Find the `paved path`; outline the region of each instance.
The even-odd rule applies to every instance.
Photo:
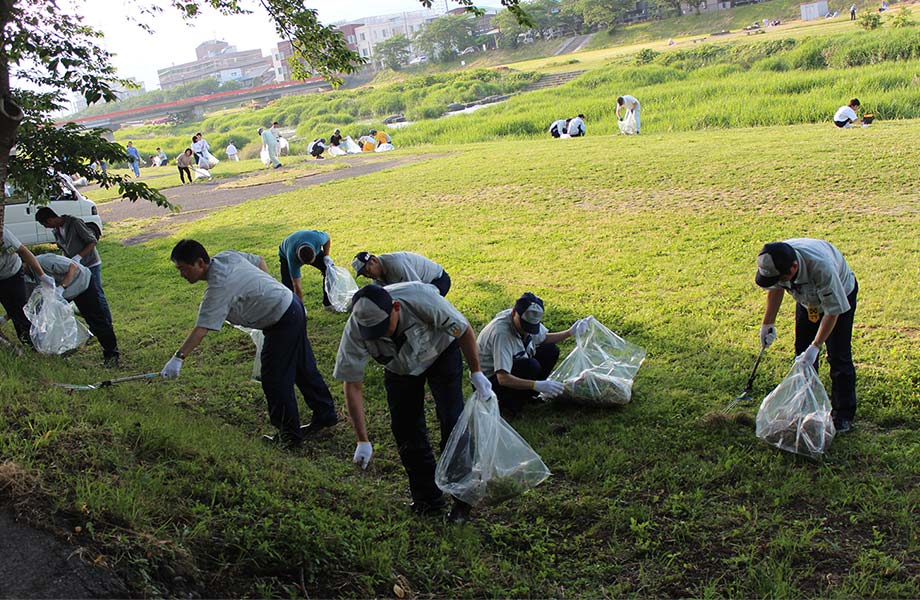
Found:
[[[124,200],[105,203],[98,206],[99,213],[104,223],[111,223],[133,218],[147,218],[162,217],[163,219],[151,224],[147,231],[123,241],[128,246],[171,234],[175,226],[202,218],[212,211],[256,199],[324,183],[361,176],[411,164],[445,155],[444,154],[405,156],[382,161],[358,163],[336,170],[296,179],[293,183],[283,182],[265,184],[233,189],[216,189],[220,185],[240,178],[223,179],[213,182],[196,184],[189,186],[180,186],[163,190],[164,195],[174,204],[181,206],[180,212],[174,213],[145,201],[132,202]]]

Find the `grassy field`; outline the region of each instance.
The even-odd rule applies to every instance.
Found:
[[[230,328],[207,337],[176,380],[68,395],[48,386],[48,381],[91,382],[113,374],[100,370],[97,346],[64,358],[0,355],[0,429],[1,473],[17,473],[18,486],[4,488],[23,514],[67,533],[143,595],[413,597],[918,597],[918,522],[920,467],[920,266],[919,121],[902,121],[847,131],[821,125],[661,133],[635,138],[604,136],[562,141],[504,142],[451,147],[449,156],[363,177],[249,202],[188,224],[175,236],[125,248],[118,240],[131,229],[111,224],[101,245],[106,285],[126,363],[118,375],[159,369],[192,326],[204,287],[187,285],[167,259],[178,237],[199,238],[212,252],[231,248],[262,253],[277,276],[276,246],[293,229],[311,227],[331,232],[333,258],[345,265],[356,251],[416,250],[444,264],[455,282],[449,297],[478,329],[525,290],[546,299],[548,326],[556,330],[589,313],[648,352],[629,405],[608,411],[553,405],[534,406],[513,424],[554,471],[549,481],[519,499],[477,512],[475,521],[461,528],[410,516],[405,478],[389,430],[380,368],[370,367],[365,390],[374,461],[366,473],[349,463],[355,440],[345,423],[293,455],[266,448],[256,438],[269,428],[261,389],[248,380],[254,348],[249,338]],[[753,283],[754,259],[762,243],[791,236],[828,238],[842,250],[861,282],[854,341],[860,403],[855,431],[836,439],[825,461],[812,461],[777,451],[753,437],[754,403],[729,420],[712,416],[743,387],[756,353],[764,296]],[[305,271],[309,335],[340,410],[343,391],[330,375],[345,316],[321,311],[318,273]],[[754,392],[761,398],[784,377],[792,360],[792,303],[787,299],[777,325],[781,336],[762,364]]]

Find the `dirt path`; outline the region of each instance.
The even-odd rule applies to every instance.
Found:
[[[147,230],[123,241],[128,246],[171,234],[176,226],[199,219],[216,210],[260,198],[333,181],[357,177],[444,156],[444,154],[407,156],[376,162],[360,163],[332,171],[296,179],[293,183],[283,182],[265,184],[233,189],[216,189],[220,185],[243,178],[223,179],[210,183],[202,183],[163,190],[164,195],[174,204],[181,206],[181,212],[174,213],[148,202],[115,201],[99,205],[99,213],[104,223],[111,223],[129,219],[163,218],[149,224]]]
[[[17,523],[10,513],[0,510],[0,598],[121,598],[129,596],[129,591],[121,580],[109,571],[86,564],[73,553],[78,549],[61,541],[50,533]]]

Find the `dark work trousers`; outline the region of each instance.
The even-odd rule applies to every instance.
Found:
[[[294,295],[291,304],[278,323],[263,329],[264,339],[261,355],[262,388],[267,400],[271,424],[280,430],[283,439],[298,443],[302,441],[298,406],[294,389],[295,383],[313,414],[312,419],[317,422],[329,422],[337,419],[331,394],[318,369],[312,349],[306,333],[305,313],[301,301]]]
[[[192,179],[191,172],[189,167],[178,166],[178,170],[180,174],[180,178],[182,183],[186,183],[186,179],[187,177],[188,183],[192,183]]]
[[[435,402],[436,413],[440,426],[440,447],[442,451],[463,410],[462,374],[463,370],[459,342],[455,340],[435,361],[425,372],[417,376],[395,374],[385,369],[384,380],[391,417],[391,426],[402,463],[408,475],[412,500],[424,503],[437,502],[443,494],[435,483],[434,477],[436,465],[426,426],[424,406],[425,386],[427,382]]]
[[[103,357],[107,358],[120,356],[108,306],[100,303],[98,294],[91,283],[87,290],[77,296],[73,300],[94,336],[98,339],[103,350]]]
[[[856,393],[856,376],[851,349],[852,330],[857,301],[858,283],[855,283],[853,291],[847,296],[850,306],[850,310],[838,316],[835,327],[826,341],[827,359],[830,366],[831,388],[830,399],[832,404],[834,420],[854,420],[857,402]],[[795,351],[797,356],[806,350],[813,340],[818,330],[820,322],[816,323],[809,321],[807,308],[797,303],[795,319]],[[814,367],[817,372],[819,362],[815,360]]]
[[[29,296],[22,269],[17,274],[5,279],[0,280],[0,302],[13,323],[17,336],[23,344],[31,346],[30,329],[31,325],[23,310]]]
[[[557,128],[551,128],[550,131],[552,137],[555,138],[560,138],[560,133]]]
[[[94,291],[98,299],[99,305],[105,313],[105,317],[111,326],[112,321],[110,309],[107,299],[103,290],[101,276],[101,264],[90,268],[91,276],[90,289]]]
[[[323,277],[323,306],[330,306],[331,304],[326,293],[325,288],[326,266],[324,262],[325,252],[321,251],[310,265],[319,270]],[[293,291],[293,283],[287,259],[283,255],[279,254],[282,284]]]
[[[451,285],[451,279],[449,275],[446,271],[443,271],[441,276],[431,281],[430,284],[435,286],[439,291],[439,292],[442,297],[446,297],[450,289]]]
[[[558,345],[551,343],[545,343],[538,346],[533,358],[524,357],[515,359],[510,374],[518,378],[537,381],[546,380],[558,361],[560,353]],[[535,399],[537,393],[533,390],[521,390],[499,385],[497,376],[493,375],[490,379],[498,400],[501,413],[510,417],[518,415],[526,404]]]

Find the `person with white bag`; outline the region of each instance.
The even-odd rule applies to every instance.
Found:
[[[767,291],[766,308],[759,334],[762,347],[769,347],[777,337],[775,321],[785,293],[789,293],[796,301],[795,324],[795,344],[796,360],[817,369],[820,348],[826,344],[828,362],[830,366],[832,416],[837,433],[844,433],[850,430],[856,411],[856,375],[851,348],[853,324],[857,301],[858,285],[855,275],[838,249],[827,241],[805,238],[795,238],[784,241],[765,244],[757,258],[756,284]]]
[[[54,279],[45,273],[35,257],[15,236],[8,228],[4,226],[0,248],[0,303],[13,323],[17,336],[24,345],[33,346],[30,334],[31,325],[23,309],[30,298],[23,270],[23,263],[27,266],[42,286],[54,291],[55,287]]]
[[[483,372],[489,379],[496,394],[502,415],[509,418],[519,415],[525,405],[534,400],[539,393],[550,400],[564,392],[563,383],[547,379],[561,356],[558,343],[570,337],[587,324],[584,319],[576,321],[570,328],[563,331],[550,333],[542,323],[544,315],[544,304],[541,298],[527,291],[516,301],[513,308],[501,311],[480,332],[477,342]]]
[[[332,307],[326,289],[325,282],[328,268],[334,265],[332,259],[329,255],[331,244],[331,238],[327,232],[314,230],[300,230],[292,233],[283,240],[278,249],[282,283],[303,301],[302,280],[302,267],[309,265],[319,270],[323,277],[323,305],[328,311]]]
[[[630,95],[625,95],[617,98],[617,107],[615,112],[618,119],[624,122],[630,121],[634,119],[635,123],[635,133],[637,136],[640,132],[641,124],[640,114],[641,106],[638,100],[634,97]],[[621,111],[623,111],[623,115],[621,118]]]
[[[435,481],[435,461],[425,424],[425,383],[432,393],[440,426],[440,447],[442,451],[464,408],[462,352],[470,369],[470,378],[478,398],[486,399],[492,395],[491,384],[481,371],[474,332],[465,317],[432,286],[419,282],[406,282],[387,286],[367,285],[353,295],[351,313],[341,338],[333,376],[343,382],[348,413],[358,441],[353,461],[365,470],[373,454],[364,416],[363,384],[366,365],[370,358],[383,365],[385,386],[391,419],[391,427],[402,463],[408,476],[412,501],[410,509],[420,515],[437,513],[446,508],[446,502]],[[469,513],[469,505],[456,501],[449,517],[454,521],[465,521]]]

